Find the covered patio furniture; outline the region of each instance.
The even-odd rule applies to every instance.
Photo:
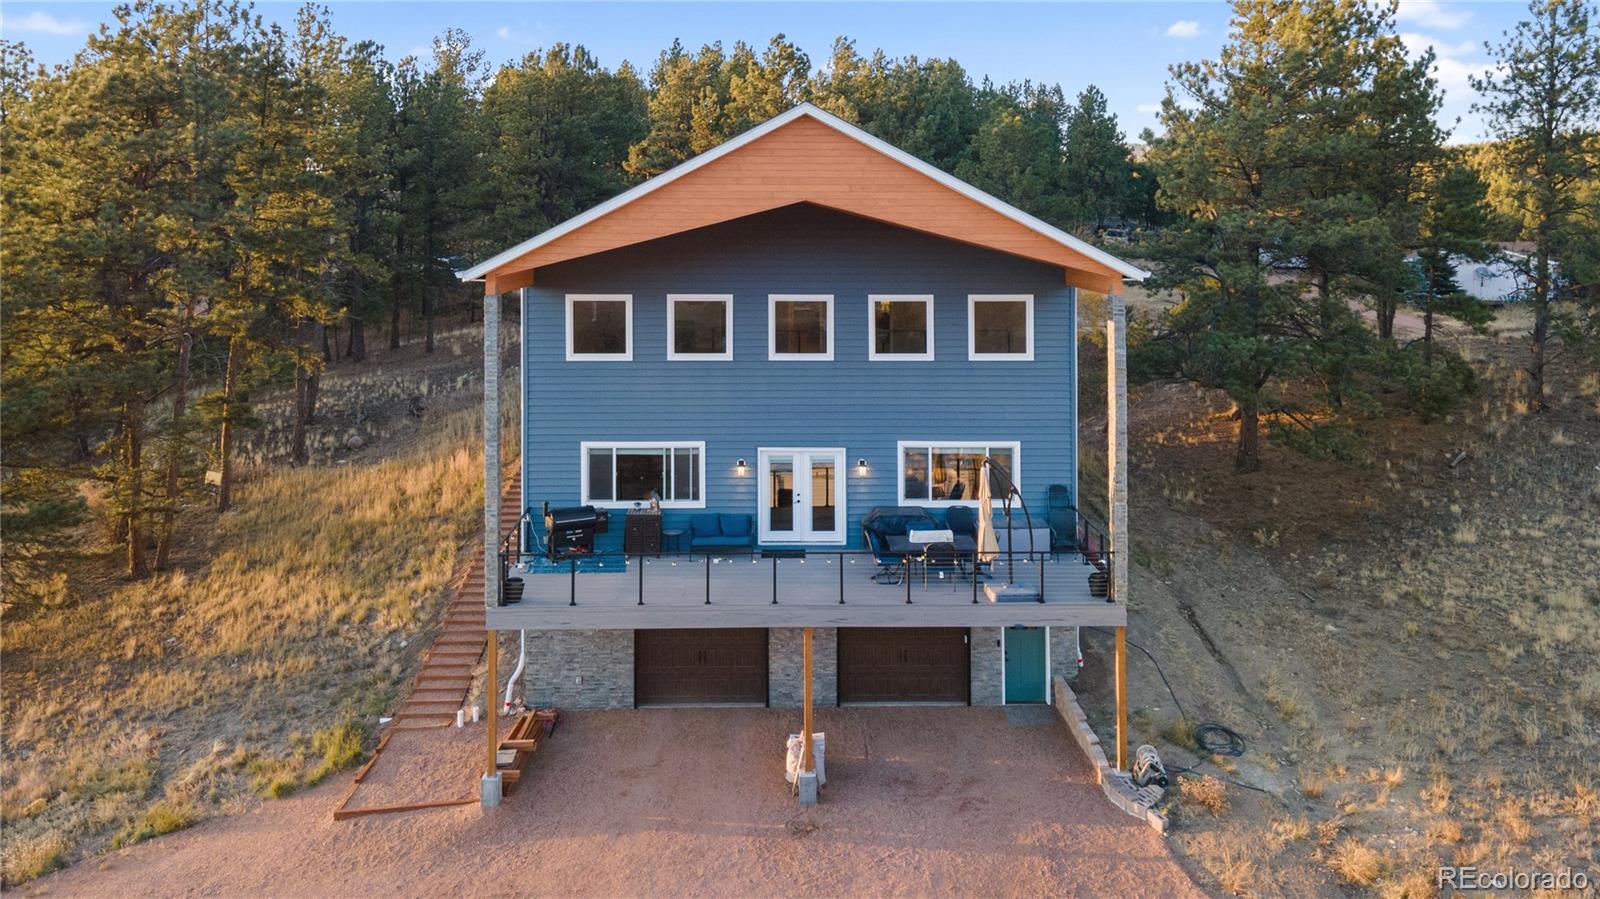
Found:
[[[1050,542],[1052,552],[1075,551],[1079,548],[1079,538],[1075,527],[1076,517],[1067,486],[1059,484],[1049,485],[1047,492],[1047,520],[1051,537]]]
[[[863,516],[862,525],[864,542],[874,555],[878,567],[872,579],[880,583],[901,583],[907,556],[913,552],[906,540],[906,534],[911,529],[935,529],[940,525],[929,511],[920,507],[874,507]],[[914,552],[920,552],[920,545]]]

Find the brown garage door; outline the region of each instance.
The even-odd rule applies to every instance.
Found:
[[[969,702],[969,654],[966,628],[841,628],[838,632],[838,694],[840,702]]]
[[[635,631],[635,705],[753,703],[765,705],[767,701],[767,633],[765,629],[669,629]]]

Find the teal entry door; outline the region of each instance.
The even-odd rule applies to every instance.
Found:
[[[1012,627],[1004,629],[1005,703],[1043,703],[1047,701],[1046,667],[1046,627]]]

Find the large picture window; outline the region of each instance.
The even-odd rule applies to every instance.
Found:
[[[771,295],[769,299],[769,359],[827,361],[833,359],[833,297],[829,295]]]
[[[902,503],[910,505],[976,504],[982,463],[985,456],[991,457],[1010,474],[1011,480],[1021,488],[1020,463],[1020,444],[1016,442],[964,443],[941,443],[902,441],[898,443],[900,496]],[[991,495],[995,503],[999,501],[1005,488],[1003,479],[995,478],[991,480]]]
[[[731,360],[733,356],[732,339],[733,303],[730,295],[706,295],[670,294],[667,299],[668,309],[668,345],[667,356],[669,360]]]
[[[969,360],[982,361],[1027,361],[1033,359],[1033,297],[1029,295],[974,295],[969,297]]]
[[[630,361],[632,356],[632,336],[631,295],[567,295],[566,359],[570,361]]]
[[[925,295],[915,296],[894,296],[874,295],[869,298],[869,359],[876,361],[925,361],[934,359],[933,328],[933,297]]]
[[[582,445],[582,495],[584,503],[600,506],[629,506],[636,502],[649,502],[652,492],[660,497],[663,507],[704,508],[704,442],[664,443],[586,443]]]

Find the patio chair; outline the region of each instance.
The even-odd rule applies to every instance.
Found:
[[[952,586],[965,580],[965,571],[960,554],[952,542],[938,542],[927,545],[920,558],[922,570],[924,588],[928,585],[930,574],[937,577],[950,579]]]
[[[886,584],[902,584],[905,574],[905,560],[902,556],[888,552],[885,538],[876,531],[863,528],[864,537],[878,567],[872,578],[875,583]]]
[[[1077,551],[1079,547],[1078,536],[1075,532],[1075,516],[1067,487],[1059,484],[1049,485],[1047,492],[1047,521],[1051,535],[1051,552]]]

